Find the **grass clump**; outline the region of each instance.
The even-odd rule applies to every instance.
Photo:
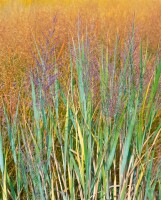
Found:
[[[31,97],[32,104],[27,108],[21,102],[21,95],[19,96],[15,115],[11,119],[3,99],[4,118],[0,131],[0,147],[1,195],[2,199],[82,199],[118,199],[122,200],[127,199],[159,199],[161,194],[161,177],[160,164],[157,157],[157,141],[160,140],[161,123],[155,123],[158,116],[158,110],[160,103],[160,95],[159,90],[161,70],[161,62],[156,59],[155,68],[150,75],[150,80],[146,80],[148,57],[144,55],[142,46],[140,43],[139,63],[135,64],[134,56],[135,52],[134,33],[125,45],[125,50],[122,57],[119,54],[119,39],[117,39],[113,54],[111,56],[108,49],[102,46],[100,57],[96,57],[91,53],[88,38],[84,41],[78,33],[78,40],[69,45],[69,71],[66,85],[62,84],[62,77],[56,61],[54,63],[54,76],[49,76],[46,72],[46,66],[40,51],[39,53],[40,63],[42,71],[40,73],[40,66],[37,66],[37,74],[32,74],[30,79]]]

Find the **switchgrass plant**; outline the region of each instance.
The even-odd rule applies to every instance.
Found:
[[[59,75],[54,77],[54,81],[48,88],[47,93],[44,87],[44,78],[36,75],[38,84],[35,84],[34,74],[31,74],[30,80],[32,105],[27,109],[25,104],[19,103],[22,97],[19,94],[16,112],[14,117],[10,118],[4,98],[3,100],[4,120],[0,130],[0,170],[1,186],[0,195],[3,200],[12,199],[49,199],[56,200],[79,199],[83,200],[90,199],[94,200],[99,199],[109,200],[116,199],[124,200],[161,199],[161,175],[159,158],[157,158],[156,145],[160,139],[161,123],[155,123],[157,116],[160,103],[160,96],[159,89],[161,70],[161,63],[157,58],[150,79],[146,83],[148,56],[144,56],[142,45],[140,44],[139,62],[137,66],[134,63],[134,33],[125,45],[125,50],[123,54],[123,60],[118,54],[119,38],[117,37],[113,55],[111,57],[106,47],[101,46],[100,57],[96,59],[92,55],[88,41],[82,39],[79,33],[77,41],[73,39],[73,43],[69,45],[69,54],[70,59],[69,64],[70,73],[65,87],[61,83]],[[46,66],[43,61],[43,57],[39,51],[40,64],[43,66],[42,70],[46,71]],[[60,70],[55,61],[53,73],[57,74]],[[45,84],[50,84],[50,76],[45,73]],[[48,95],[50,95],[52,101],[48,101]],[[37,66],[37,72],[41,69]]]

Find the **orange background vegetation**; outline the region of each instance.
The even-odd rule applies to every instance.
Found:
[[[151,52],[155,52],[160,47],[161,31],[161,1],[159,0],[109,0],[102,0],[98,1],[94,0],[83,0],[79,1],[73,0],[45,1],[23,0],[9,1],[2,0],[0,4],[0,96],[4,95],[12,102],[15,98],[21,84],[25,80],[25,76],[29,68],[33,63],[32,50],[35,49],[34,42],[34,38],[38,43],[43,31],[45,33],[54,26],[55,28],[55,37],[58,37],[58,49],[62,51],[61,56],[65,53],[69,40],[77,36],[78,28],[77,24],[78,18],[81,19],[81,30],[85,30],[88,29],[88,33],[92,38],[93,47],[97,47],[102,42],[107,45],[113,47],[117,33],[123,41],[131,30],[132,21],[135,19],[136,34],[138,38],[142,38],[149,45]],[[53,19],[56,15],[57,22],[53,25]]]

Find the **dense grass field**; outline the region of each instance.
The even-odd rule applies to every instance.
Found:
[[[50,0],[1,0],[0,5],[0,199],[5,200],[96,200],[161,200],[161,195],[161,48],[161,0],[90,0]]]

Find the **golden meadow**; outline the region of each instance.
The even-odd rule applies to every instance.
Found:
[[[161,0],[155,0],[73,0],[0,0],[0,7],[0,181],[0,198],[5,200],[10,199],[61,199],[66,200],[107,199],[114,200],[118,199],[139,200],[145,199],[152,200],[161,198],[161,133],[161,84],[160,80],[161,68]]]
[[[91,33],[88,33],[94,36],[93,43],[97,42],[97,39],[101,39],[108,43],[112,44],[116,37],[116,33],[118,33],[122,40],[127,36],[134,18],[137,31],[138,38],[141,37],[150,46],[151,51],[155,51],[159,46],[161,31],[161,16],[160,12],[161,2],[157,0],[139,0],[135,1],[133,0],[129,2],[125,0],[103,1],[92,1],[92,3],[86,0],[80,1],[61,0],[59,1],[27,1],[17,1],[1,0],[0,7],[1,5],[0,14],[0,41],[1,57],[0,61],[1,73],[1,80],[4,86],[1,92],[4,91],[6,95],[12,91],[12,84],[14,81],[18,81],[22,78],[32,59],[30,48],[33,43],[33,37],[37,38],[41,36],[41,31],[48,31],[52,26],[52,19],[56,16],[58,22],[55,25],[56,35],[59,35],[60,46],[68,43],[68,38],[75,37],[77,30],[77,25],[78,15],[81,16],[82,23],[80,28],[84,29],[88,24]],[[8,67],[5,67],[6,63]]]

